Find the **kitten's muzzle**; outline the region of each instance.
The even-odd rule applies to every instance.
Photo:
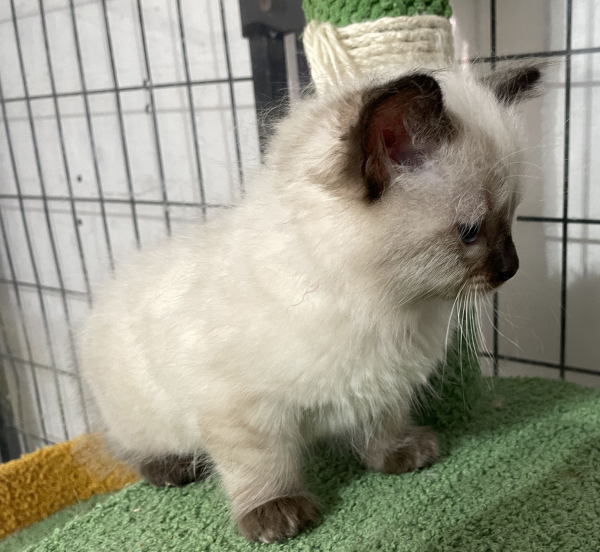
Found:
[[[490,284],[495,288],[505,282],[514,276],[518,270],[519,266],[519,260],[515,246],[511,236],[506,234],[491,250],[488,259],[488,276]]]

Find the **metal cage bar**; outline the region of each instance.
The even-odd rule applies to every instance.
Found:
[[[168,198],[164,168],[163,156],[160,137],[159,135],[156,105],[154,93],[154,89],[150,85],[152,82],[152,77],[143,14],[143,10],[141,0],[137,0],[137,7],[143,50],[144,63],[146,74],[145,84],[147,85],[148,89],[150,103],[149,105],[152,118],[153,133],[155,144],[161,191],[163,199],[163,206],[167,235],[171,236],[171,224],[168,203]]]
[[[568,250],[568,233],[569,227],[568,218],[569,196],[569,171],[570,129],[571,91],[571,56],[570,51],[572,44],[572,0],[567,0],[566,12],[566,22],[567,26],[566,33],[565,78],[565,105],[564,138],[563,183],[562,210],[562,244],[561,267],[561,294],[560,307],[561,311],[560,326],[560,359],[559,370],[561,379],[565,380],[566,337],[567,295],[567,272]]]
[[[244,194],[244,183],[240,140],[235,91],[232,71],[232,67],[227,26],[226,12],[223,0],[219,0],[219,5],[222,29],[223,42],[224,48],[227,71],[227,79],[233,124],[235,145],[235,151],[240,190]]]
[[[106,0],[102,0],[102,9],[106,40],[109,52],[111,72],[115,91],[115,99],[118,113],[119,131],[125,169],[131,209],[132,219],[136,243],[139,249],[141,245],[138,217],[134,191],[126,136],[125,132],[121,95],[122,90],[119,87],[119,83],[116,69],[113,43],[110,28]]]
[[[185,73],[185,81],[191,121],[194,147],[194,159],[196,167],[203,219],[206,219],[207,210],[206,205],[206,195],[203,177],[197,126],[194,109],[194,100],[192,90],[192,84],[186,38],[184,21],[181,0],[176,0],[178,23],[182,50],[183,62]]]
[[[103,186],[96,149],[96,141],[94,135],[91,117],[91,113],[88,95],[80,42],[77,20],[75,11],[74,0],[69,0],[69,8],[73,34],[81,94],[83,100],[86,122],[86,128],[90,145],[94,174],[103,224],[103,229],[110,266],[111,270],[114,270],[114,259],[110,234],[108,224]],[[55,89],[52,93],[56,95],[55,100],[59,97]],[[90,302],[92,299],[90,292]]]
[[[499,333],[498,329],[499,321],[499,296],[498,291],[494,291],[493,296],[492,307],[493,343],[492,341],[493,361],[493,374],[498,377],[499,374]],[[490,22],[491,26],[490,31],[490,39],[491,67],[493,71],[496,67],[496,57],[497,39],[496,0],[490,0]]]

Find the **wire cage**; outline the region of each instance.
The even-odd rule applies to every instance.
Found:
[[[258,164],[266,132],[259,113],[287,94],[293,99],[307,82],[308,71],[298,36],[304,24],[300,0],[56,0],[8,0],[0,4],[0,451],[3,462],[35,448],[73,437],[89,428],[73,339],[79,324],[93,305],[93,290],[132,249],[145,247],[241,199],[247,174]],[[548,93],[528,107],[525,116],[532,149],[531,199],[522,206],[516,228],[524,275],[493,296],[489,321],[483,320],[487,343],[482,356],[486,373],[558,377],[592,385],[600,384],[596,333],[600,333],[598,226],[600,222],[600,193],[591,186],[598,165],[591,153],[598,133],[591,123],[595,99],[594,55],[600,53],[600,33],[596,31],[593,0],[543,0],[521,3],[511,0],[454,0],[457,56],[493,66],[512,60],[539,56],[559,60],[548,79]],[[529,26],[540,29],[539,36],[521,32]]]
[[[527,164],[536,169],[524,175],[526,199],[519,209],[515,231],[520,252],[523,276],[493,295],[490,320],[482,320],[487,336],[487,348],[481,356],[488,360],[487,369],[493,375],[523,375],[565,379],[586,385],[600,386],[599,350],[596,343],[600,325],[598,293],[598,239],[597,226],[600,222],[600,196],[592,189],[598,168],[592,154],[597,132],[593,120],[597,82],[594,77],[598,66],[595,54],[600,53],[596,9],[599,2],[580,0],[518,3],[504,0],[491,0],[477,6],[472,2],[455,2],[463,15],[469,10],[478,17],[481,25],[489,21],[489,30],[473,40],[489,40],[489,54],[478,57],[472,61],[491,65],[491,70],[504,63],[541,57],[551,60],[544,95],[525,110],[525,125],[530,144],[526,150]],[[514,340],[508,338],[502,331],[513,332]],[[527,177],[537,179],[533,184]]]

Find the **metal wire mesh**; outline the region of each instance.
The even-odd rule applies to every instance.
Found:
[[[493,360],[493,374],[499,375],[499,361],[503,360],[527,365],[548,367],[558,370],[561,379],[565,379],[566,372],[572,372],[600,376],[600,368],[596,370],[566,364],[567,309],[568,289],[567,282],[569,231],[571,225],[600,225],[600,219],[569,217],[570,137],[572,72],[571,56],[600,52],[600,47],[572,49],[573,20],[573,0],[566,0],[566,30],[565,49],[531,53],[526,53],[497,56],[497,0],[490,0],[490,56],[473,60],[477,62],[489,63],[494,67],[498,62],[543,57],[564,60],[564,111],[563,158],[562,217],[536,216],[518,216],[516,221],[531,223],[559,223],[562,231],[561,244],[560,297],[560,329],[559,362],[555,363],[501,354],[499,350],[499,292],[494,293],[493,302],[493,329],[492,352],[481,353]]]
[[[166,236],[172,233],[174,208],[191,208],[206,219],[209,210],[226,206],[230,202],[213,202],[207,197],[198,116],[197,96],[208,86],[225,85],[228,96],[227,111],[231,120],[227,130],[232,136],[237,185],[242,194],[244,180],[236,87],[237,83],[252,83],[251,75],[233,76],[226,2],[217,0],[220,36],[226,74],[223,78],[194,79],[191,70],[185,13],[198,8],[193,3],[176,0],[169,3],[178,31],[179,49],[184,78],[173,82],[154,81],[146,19],[149,3],[136,0],[134,6],[141,53],[142,81],[136,84],[122,85],[110,9],[115,4],[104,0],[97,1],[109,63],[111,86],[90,87],[89,74],[95,69],[84,61],[82,26],[87,22],[78,15],[87,4],[71,0],[61,8],[69,14],[79,84],[76,90],[58,91],[53,53],[48,26],[49,13],[56,9],[55,3],[38,0],[35,18],[39,20],[44,49],[43,67],[35,69],[48,72],[49,92],[32,94],[25,59],[23,37],[25,22],[19,15],[14,0],[10,0],[3,29],[12,29],[22,95],[7,95],[0,69],[0,101],[5,154],[2,161],[15,189],[9,193],[5,182],[0,193],[0,230],[3,248],[0,284],[3,293],[0,312],[1,357],[3,370],[0,388],[5,396],[1,397],[0,450],[3,459],[13,458],[23,452],[68,438],[89,428],[74,344],[76,325],[82,316],[73,317],[74,301],[91,306],[93,298],[90,259],[99,250],[88,251],[81,210],[96,205],[100,225],[96,225],[111,270],[115,262],[115,229],[110,208],[117,205],[128,210],[119,214],[130,222],[135,246],[142,246],[141,208],[149,207],[161,209]],[[188,201],[172,199],[165,167],[177,162],[164,149],[165,132],[160,126],[157,93],[165,88],[185,91],[190,132],[191,151],[187,153],[193,161],[198,200]],[[158,198],[141,198],[131,164],[138,144],[127,135],[125,95],[137,91],[146,94],[145,110],[151,121],[150,130],[157,169]],[[94,97],[114,98],[117,123],[113,139],[118,143],[123,170],[128,193],[122,198],[106,192],[106,179],[100,158],[103,148],[98,142],[98,124],[91,101]],[[65,104],[59,103],[68,98],[81,99],[85,119],[85,131],[93,168],[94,192],[79,196],[73,183],[83,179],[73,172],[72,150],[67,143]],[[36,105],[49,100],[51,104],[51,120],[55,124],[66,194],[57,194],[47,189],[49,176],[42,159],[42,145],[41,117],[35,111]],[[34,177],[40,187],[36,193],[23,184],[23,165],[19,159],[22,137],[15,136],[20,122],[10,110],[11,106],[24,107],[34,162]],[[68,243],[58,243],[65,238],[57,235],[56,212],[66,210],[71,220],[72,232]],[[40,263],[39,224],[33,229],[31,214],[41,209],[44,222],[44,255],[50,252],[51,262]],[[61,249],[70,248],[77,251],[78,266],[66,265]],[[80,273],[83,286],[71,287],[64,271]],[[15,256],[27,254],[30,267],[29,278],[23,278],[23,261]],[[67,341],[57,337],[54,326],[67,327]],[[57,319],[53,304],[59,296],[63,320]],[[16,208],[19,215],[18,230],[14,218],[6,213]],[[17,242],[21,229],[25,247]],[[47,354],[39,354],[45,347]]]
[[[0,32],[12,33],[14,46],[0,53],[14,65],[12,73],[0,64],[0,364],[0,453],[5,460],[38,447],[72,437],[89,428],[73,345],[77,326],[92,304],[95,284],[132,248],[145,246],[162,235],[170,235],[185,219],[206,218],[244,193],[244,173],[252,163],[252,143],[260,129],[255,114],[286,83],[260,83],[261,96],[254,99],[249,68],[236,71],[231,43],[239,35],[230,31],[234,23],[229,10],[236,0],[203,0],[202,6],[191,0],[162,0],[174,29],[172,47],[179,78],[157,76],[155,61],[159,38],[148,22],[158,1],[133,0],[119,4],[110,0],[31,0],[27,6],[35,6],[34,15],[22,16],[14,0],[7,1],[4,20],[0,6]],[[509,60],[543,57],[564,61],[564,119],[562,123],[562,188],[560,216],[519,215],[518,224],[560,227],[560,286],[558,362],[503,353],[499,328],[505,293],[494,294],[490,351],[481,354],[490,360],[493,374],[500,373],[502,361],[552,369],[563,379],[574,373],[598,376],[600,371],[567,362],[568,263],[573,227],[589,227],[600,224],[600,219],[569,215],[573,56],[600,53],[600,47],[573,48],[573,0],[566,0],[565,49],[498,55],[498,2],[489,0],[489,54],[474,61],[495,66]],[[211,8],[218,23],[214,35],[222,57],[222,71],[200,78],[193,59],[199,43],[189,19],[193,13]],[[59,87],[57,56],[50,18],[55,9],[68,16],[60,28],[69,32],[73,50],[72,88]],[[136,35],[136,57],[126,57],[127,63],[138,63],[139,71],[124,80],[121,63],[123,30],[112,11],[131,4],[128,32]],[[207,107],[224,117],[223,143],[231,154],[215,164],[214,149],[206,153],[219,131],[212,119],[202,116]],[[86,41],[89,34],[102,42],[106,57],[107,79],[99,78]],[[174,150],[169,122],[175,116],[184,117],[187,140],[180,150]],[[257,67],[281,75],[280,59],[277,68],[269,66],[268,57],[252,59],[255,86],[258,80]],[[85,171],[75,165],[72,142],[85,150],[88,160]],[[32,86],[30,65],[35,58],[35,72],[47,75],[46,87]],[[93,28],[81,13],[94,7],[97,24]],[[212,105],[208,99],[214,89],[225,91],[221,102]],[[27,43],[37,36],[40,56],[33,56]],[[79,127],[73,127],[71,101],[77,101]],[[162,95],[173,91],[180,95],[175,108]],[[174,167],[184,164],[187,168],[180,180],[172,178]],[[51,149],[58,166],[48,166],[46,150]],[[105,111],[113,117],[108,125],[99,115]],[[150,177],[144,171],[146,163],[155,166]],[[257,42],[251,53],[257,57],[262,50]],[[227,193],[214,187],[224,179]],[[300,69],[306,70],[300,47]],[[114,179],[123,185],[117,194]],[[131,130],[143,126],[141,135]]]

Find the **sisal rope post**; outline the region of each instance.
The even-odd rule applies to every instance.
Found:
[[[451,66],[454,61],[454,54],[452,28],[448,20],[436,15],[386,17],[373,21],[361,22],[338,28],[327,22],[309,21],[303,35],[303,42],[313,81],[319,94],[338,87],[345,81],[364,75],[374,74],[380,77],[388,75],[393,76],[394,72],[417,67],[432,69],[439,69]]]

